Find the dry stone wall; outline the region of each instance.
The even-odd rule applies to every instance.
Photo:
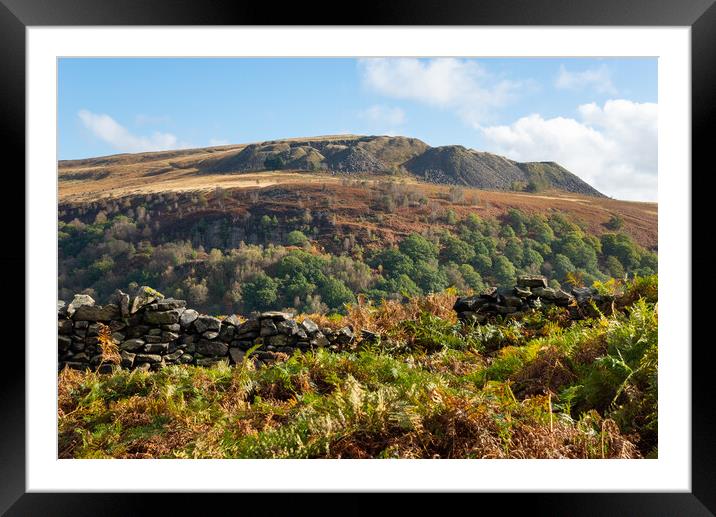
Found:
[[[210,366],[222,361],[232,365],[242,363],[248,351],[253,349],[251,358],[260,363],[269,363],[289,356],[297,349],[304,351],[321,348],[337,351],[352,347],[356,341],[354,329],[348,326],[336,330],[318,325],[308,318],[299,322],[289,313],[274,311],[253,314],[245,320],[233,315],[221,319],[187,308],[184,300],[167,298],[151,288],[142,287],[135,297],[118,290],[107,305],[99,305],[88,295],[76,295],[70,303],[58,302],[58,352],[59,368],[111,370],[113,366],[103,355],[102,340],[117,344],[121,367],[129,369],[138,368],[153,370],[172,364],[188,364]],[[521,276],[513,288],[488,288],[478,295],[458,298],[454,306],[460,321],[484,323],[498,316],[519,317],[528,311],[557,305],[568,308],[573,318],[581,318],[588,312],[592,301],[605,310],[612,299],[600,295],[590,288],[574,288],[569,292],[549,287],[544,276]],[[377,338],[376,334],[361,330],[361,340],[371,341]]]
[[[348,326],[335,330],[320,327],[308,318],[299,323],[288,313],[274,311],[253,314],[250,318],[243,320],[234,315],[221,319],[187,308],[184,300],[165,298],[159,293],[144,286],[134,298],[118,290],[110,304],[100,306],[88,295],[76,295],[70,303],[58,302],[58,350],[59,368],[94,369],[109,371],[113,365],[103,361],[101,333],[107,333],[107,338],[117,345],[121,358],[121,366],[128,369],[139,368],[155,370],[170,364],[189,364],[208,366],[222,361],[232,364],[242,363],[248,350],[261,345],[251,354],[254,361],[268,363],[292,354],[295,349],[306,350],[325,347],[334,350],[350,345],[354,340],[353,329]]]
[[[458,298],[454,306],[460,321],[482,323],[499,316],[516,318],[524,315],[527,311],[555,306],[567,308],[572,319],[579,319],[592,313],[592,306],[593,302],[599,310],[609,311],[613,298],[599,294],[595,289],[587,287],[574,287],[568,292],[561,289],[556,289],[548,286],[546,277],[539,275],[527,275],[518,277],[516,286],[512,288],[505,288],[489,287],[477,295]]]

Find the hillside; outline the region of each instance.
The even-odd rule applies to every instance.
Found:
[[[339,135],[338,136],[280,140],[210,148],[112,156],[59,162],[60,192],[64,183],[92,180],[97,188],[104,190],[120,181],[145,181],[149,178],[174,179],[219,174],[239,174],[272,171],[326,172],[350,175],[361,173],[367,174],[407,176],[434,183],[460,185],[490,190],[529,191],[556,190],[600,197],[604,196],[565,168],[551,162],[520,163],[490,153],[480,152],[460,146],[431,147],[418,139],[406,137]]]
[[[609,278],[657,273],[658,209],[656,203],[636,203],[551,188],[530,193],[488,189],[485,185],[514,185],[524,181],[540,186],[557,184],[578,191],[589,188],[556,164],[518,164],[507,159],[454,146],[431,149],[415,138],[345,136],[286,140],[269,143],[98,158],[61,163],[58,206],[59,288],[61,298],[84,291],[102,298],[131,284],[150,285],[179,298],[186,298],[201,311],[221,313],[290,308],[315,312],[338,312],[359,297],[393,300],[455,288],[461,293],[512,280],[518,274],[543,273],[552,283],[605,281]],[[249,170],[278,155],[287,156],[287,164],[332,163],[343,171]],[[406,165],[383,172],[357,172],[367,160],[381,168],[396,162]],[[453,170],[453,176],[429,176],[436,170]],[[485,180],[484,189],[464,185]]]

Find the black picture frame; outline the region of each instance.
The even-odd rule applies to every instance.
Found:
[[[25,118],[25,29],[30,26],[152,25],[353,25],[644,26],[691,26],[692,60],[692,170],[708,175],[710,161],[710,128],[716,118],[716,0],[496,0],[435,2],[430,0],[404,0],[349,7],[341,16],[335,3],[322,2],[275,4],[271,3],[174,0],[0,0],[0,144],[6,157],[15,163],[12,178],[4,177],[4,186],[11,185],[18,206],[3,202],[6,215],[3,235],[13,246],[5,246],[0,254],[0,263],[8,276],[18,277],[17,270],[32,275],[25,267],[25,227],[17,224],[17,213],[24,213],[25,171]],[[714,360],[714,347],[707,339],[694,346],[690,343],[679,344],[685,348],[692,345],[692,489],[690,493],[479,494],[480,498],[509,498],[508,509],[524,504],[527,511],[555,515],[713,515],[716,511],[716,418],[711,397],[710,370]],[[136,494],[25,493],[25,351],[16,346],[3,346],[3,364],[12,364],[0,376],[0,510],[8,515],[111,515],[143,513],[150,507]],[[189,510],[187,497],[179,494],[149,496],[159,498],[165,514],[173,507]],[[354,502],[345,506],[347,513],[365,513],[374,509],[370,500],[351,495]],[[302,499],[294,495],[288,498],[271,495],[272,514],[282,505],[295,509]],[[20,297],[3,295],[3,312],[18,310]],[[694,303],[692,315],[706,317],[707,306]],[[707,191],[695,187],[704,181],[691,173],[692,194]],[[412,495],[409,503],[424,506],[423,497]],[[234,496],[213,496],[212,506]],[[697,234],[699,218],[693,217],[692,237]],[[691,286],[684,286],[685,304],[691,295]],[[248,494],[238,495],[244,502]],[[479,508],[488,509],[481,500]],[[692,198],[693,208],[700,205]]]

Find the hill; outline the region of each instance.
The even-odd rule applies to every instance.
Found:
[[[620,201],[589,194],[587,185],[554,163],[521,163],[455,146],[432,148],[414,138],[345,135],[201,149],[107,157],[60,163],[59,192],[59,296],[84,291],[103,298],[132,284],[151,285],[173,296],[186,299],[206,313],[290,308],[315,312],[337,312],[359,297],[396,300],[455,287],[460,293],[508,281],[518,274],[545,274],[553,284],[604,281],[610,278],[657,273],[658,213],[657,204]],[[311,165],[315,170],[252,170],[279,156],[288,157],[281,167]],[[487,189],[486,185],[519,187],[520,183],[539,187],[537,193]],[[360,172],[367,162],[374,164],[374,171]],[[578,192],[568,192],[544,185],[558,185]],[[342,171],[323,170],[326,162]],[[485,189],[468,186],[476,182]]]
[[[434,183],[460,185],[492,190],[524,191],[556,190],[600,197],[604,196],[575,175],[553,162],[521,163],[490,153],[480,152],[460,146],[431,147],[418,139],[399,136],[373,136],[340,135],[324,137],[289,139],[209,148],[112,156],[59,162],[59,178],[61,183],[88,180],[99,182],[105,188],[119,181],[155,178],[161,175],[164,179],[196,175],[233,174],[268,171],[328,172],[342,174],[387,174],[408,176]]]

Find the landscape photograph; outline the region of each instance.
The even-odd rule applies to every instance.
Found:
[[[372,57],[368,58],[62,58],[58,60],[57,253],[57,391],[58,459],[193,459],[658,459],[658,231],[657,176],[658,88],[656,58],[548,58]]]

